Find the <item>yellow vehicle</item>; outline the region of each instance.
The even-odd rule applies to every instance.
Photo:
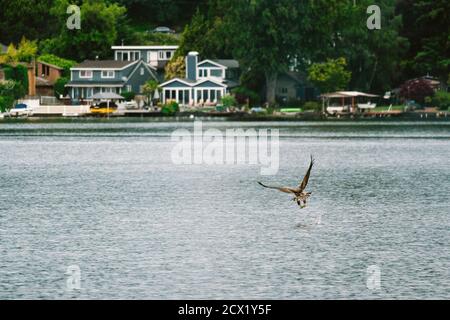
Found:
[[[93,114],[111,114],[117,111],[118,107],[114,102],[109,102],[109,107],[107,102],[100,102],[102,103],[95,104],[90,107],[90,113]]]

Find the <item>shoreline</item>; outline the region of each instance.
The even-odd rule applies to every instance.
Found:
[[[336,116],[328,115],[323,115],[319,113],[304,113],[296,115],[264,115],[241,113],[213,113],[191,112],[181,112],[175,115],[165,116],[160,113],[154,112],[134,112],[130,113],[114,114],[108,116],[104,115],[98,115],[86,114],[74,116],[65,116],[61,114],[48,114],[42,113],[23,116],[8,116],[0,119],[0,123],[23,122],[33,122],[37,121],[50,122],[54,122],[92,121],[107,121],[114,122],[114,120],[142,120],[158,122],[192,122],[193,120],[212,121],[256,122],[358,122],[365,121],[390,122],[394,121],[435,122],[443,122],[450,121],[450,116],[449,112],[414,112],[392,113],[381,113],[349,114]]]

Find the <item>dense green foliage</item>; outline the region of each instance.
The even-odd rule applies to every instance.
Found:
[[[56,81],[54,85],[54,89],[55,97],[59,98],[60,96],[61,95],[66,96],[68,93],[68,88],[64,86],[69,82],[69,79],[66,77],[61,77]]]
[[[237,104],[236,98],[234,96],[230,95],[225,95],[227,96],[222,97],[221,101],[222,105],[226,108],[235,107]]]
[[[37,45],[36,41],[29,41],[23,36],[17,47],[13,44],[9,45],[6,53],[0,56],[0,64],[10,63],[25,62],[30,63],[36,55],[37,51]]]
[[[130,91],[129,92],[127,91],[128,92],[123,92],[120,94],[126,101],[130,101],[134,99],[136,95],[134,92]]]
[[[23,98],[28,92],[28,69],[24,66],[19,64],[17,65],[6,65],[4,68],[5,78],[14,82],[15,84],[11,91],[15,99]]]
[[[39,56],[38,61],[44,62],[50,64],[51,64],[64,69],[64,76],[70,76],[70,68],[71,68],[77,64],[77,62],[73,60],[64,59],[60,57],[56,56],[52,54],[46,54]]]
[[[0,82],[0,112],[6,112],[12,108],[14,103],[16,87],[18,86],[18,83],[14,81],[8,80],[10,81],[6,81]]]
[[[161,112],[164,115],[170,116],[171,115],[175,115],[180,110],[179,107],[178,103],[174,101],[172,101],[167,103],[162,107]]]
[[[328,59],[327,62],[313,64],[308,70],[309,74],[308,79],[313,83],[323,92],[332,92],[346,89],[347,86],[351,78],[351,72],[346,70],[347,63],[345,58],[339,58],[337,59]]]
[[[428,97],[428,103],[430,106],[439,108],[441,110],[449,110],[450,108],[450,94],[449,92],[441,91],[437,91],[433,97]]]
[[[119,36],[119,30],[125,27],[125,18],[126,8],[120,6],[114,3],[111,4],[104,0],[82,0],[84,1],[55,0],[55,4],[50,11],[53,16],[57,18],[60,29],[57,35],[53,38],[45,40],[41,44],[41,48],[42,53],[49,53],[69,59],[80,61],[87,59],[94,59],[98,57],[101,59],[105,59],[111,56],[111,46],[116,43]],[[67,16],[66,11],[68,6],[75,3],[79,4],[82,14],[81,25],[81,29],[75,29],[71,30],[67,28],[66,23]]]

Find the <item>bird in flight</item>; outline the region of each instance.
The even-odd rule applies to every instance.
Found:
[[[309,168],[301,183],[297,188],[283,187],[277,187],[264,185],[263,183],[259,182],[258,183],[265,188],[274,189],[286,193],[294,195],[293,201],[297,202],[301,209],[305,208],[307,205],[307,199],[311,196],[312,192],[304,192],[308,184],[312,168],[314,164],[314,160],[311,155],[311,160]]]

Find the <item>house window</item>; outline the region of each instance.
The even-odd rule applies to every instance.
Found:
[[[288,88],[283,87],[282,89],[281,87],[281,93],[284,94],[288,94]]]
[[[81,78],[92,78],[92,71],[90,70],[81,70],[79,76]]]
[[[205,78],[209,75],[206,74],[208,74],[208,70],[206,69],[199,69],[199,77],[201,78]]]
[[[163,51],[159,51],[158,54],[159,61],[160,60],[164,60],[164,52]]]
[[[131,57],[131,61],[135,61],[140,59],[140,53],[139,51],[135,51],[130,53]]]
[[[172,52],[171,51],[167,51],[166,54],[166,59],[169,60],[170,60],[172,56]]]
[[[114,71],[104,70],[106,71],[102,71],[101,76],[103,78],[113,78],[115,77],[115,73]]]
[[[140,69],[140,75],[143,76],[145,72],[144,73],[144,69],[142,66]]]
[[[131,85],[127,85],[126,87],[126,91],[128,92],[132,92],[132,86]]]
[[[222,74],[222,70],[218,69],[214,69],[210,70],[210,75],[213,77],[220,77],[221,79],[223,72]]]
[[[139,93],[141,93],[141,95],[144,91],[144,85],[140,85],[139,89]]]

